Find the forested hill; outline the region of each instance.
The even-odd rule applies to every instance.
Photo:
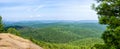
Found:
[[[82,24],[86,24],[90,23],[91,25],[94,24],[98,25],[99,27],[100,23],[99,25],[97,20],[83,20],[79,21],[65,20],[41,20],[39,21],[19,21],[15,22],[9,21],[4,21],[5,26],[16,26],[20,27],[18,26],[31,27],[36,27],[40,28],[46,26],[60,25],[64,25],[68,24],[72,25],[71,24],[75,25],[73,24],[80,26]]]
[[[41,46],[45,49],[70,49],[68,48],[73,49],[82,49],[82,48],[86,49],[90,48],[95,44],[103,43],[103,42],[101,38],[100,39],[101,35],[105,29],[105,26],[103,25],[98,24],[98,22],[96,21],[86,21],[88,20],[84,21],[54,21],[50,20],[52,21],[27,21],[15,22],[11,22],[7,23],[9,22],[5,23],[7,22],[3,23],[5,24],[6,29],[9,28],[15,28],[20,32],[20,36],[21,36],[25,38],[32,39],[32,41]]]

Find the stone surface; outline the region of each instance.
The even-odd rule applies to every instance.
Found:
[[[7,33],[0,33],[0,49],[43,49],[41,47],[37,45],[26,39],[24,39],[18,36]]]

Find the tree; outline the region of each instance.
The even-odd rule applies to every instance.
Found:
[[[107,27],[106,32],[105,30],[102,36],[102,40],[103,39],[107,48],[108,49],[120,49],[120,0],[98,0],[96,1],[100,4],[96,7],[93,5],[96,12],[97,12],[99,20],[99,23],[102,24],[107,25],[107,26],[106,29]],[[105,47],[104,49],[106,49]]]
[[[15,28],[10,28],[6,31],[9,33],[10,33],[20,36],[19,30],[18,32]]]
[[[2,17],[0,15],[0,32],[3,32],[4,30],[4,26],[2,22]]]

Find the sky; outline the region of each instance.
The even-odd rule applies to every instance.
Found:
[[[98,20],[98,18],[95,11],[91,9],[91,5],[96,2],[94,1],[96,0],[0,0],[0,14],[3,18],[4,21],[19,21],[34,20]]]

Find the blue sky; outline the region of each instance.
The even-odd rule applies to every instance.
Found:
[[[92,3],[96,3],[95,2],[94,0],[1,0],[0,3],[0,14],[3,18],[3,20],[8,21],[22,21],[26,20],[24,21],[29,20],[98,20],[98,18],[95,11],[94,12],[91,8]]]

